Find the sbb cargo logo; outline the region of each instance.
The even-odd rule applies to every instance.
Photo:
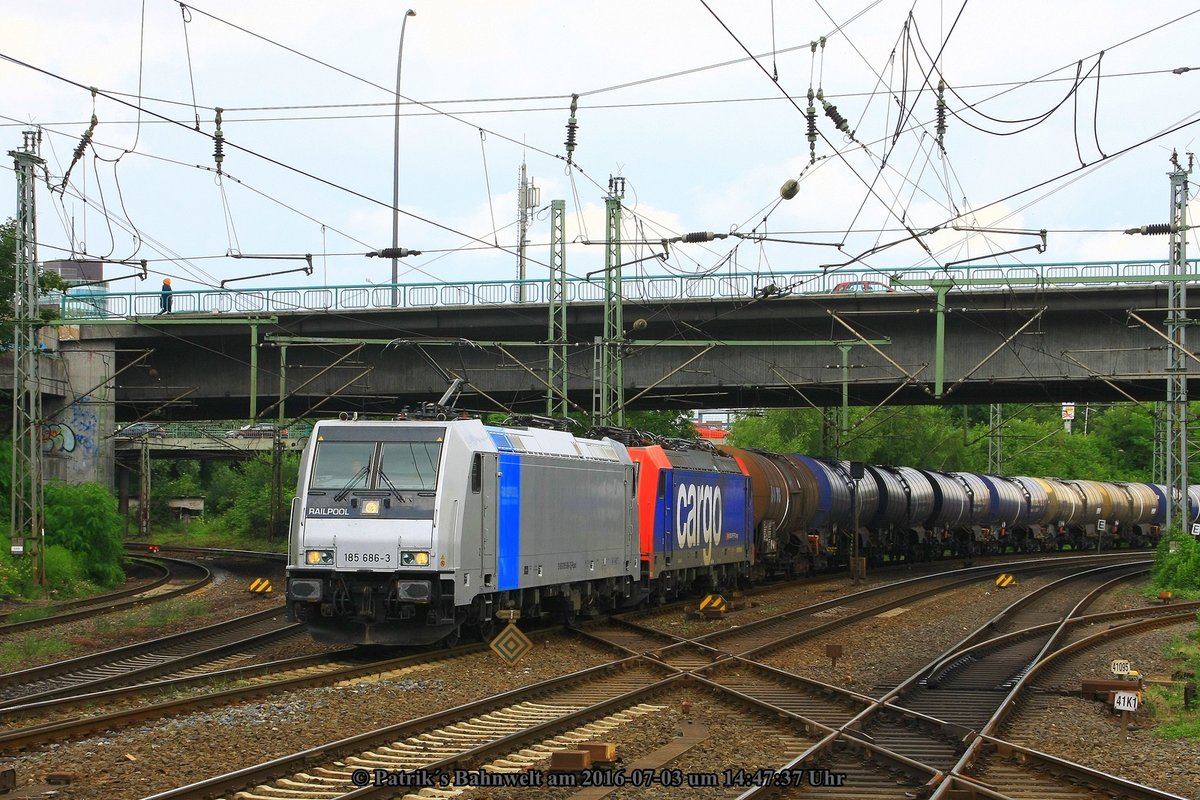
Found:
[[[676,533],[677,543],[680,548],[693,548],[701,546],[710,551],[720,541],[723,525],[723,509],[721,487],[712,485],[700,486],[690,483],[679,484],[676,501]]]

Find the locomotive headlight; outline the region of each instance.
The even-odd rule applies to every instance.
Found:
[[[428,566],[429,562],[429,551],[402,551],[400,555],[400,562],[402,566]]]
[[[334,554],[332,550],[307,550],[305,554],[305,561],[307,565],[314,566],[331,566],[334,562]]]
[[[377,515],[380,511],[380,500],[368,500],[363,503],[361,514],[366,515]]]

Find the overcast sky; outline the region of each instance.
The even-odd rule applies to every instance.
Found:
[[[402,261],[401,282],[511,279],[516,273],[518,170],[523,159],[541,197],[528,237],[529,277],[547,276],[550,200],[567,201],[568,271],[578,277],[603,266],[604,200],[611,175],[624,177],[623,252],[627,261],[662,251],[656,241],[694,231],[746,234],[709,243],[673,245],[669,262],[645,261],[629,273],[787,272],[840,264],[870,249],[898,241],[855,266],[882,272],[942,264],[1036,244],[1033,236],[998,231],[1048,230],[1048,249],[1000,256],[999,263],[1166,258],[1167,239],[1122,235],[1123,228],[1168,221],[1170,153],[1196,150],[1200,132],[1200,12],[1188,2],[1024,2],[769,0],[550,2],[414,2],[404,41],[400,130],[400,244],[424,254]],[[185,9],[172,0],[48,0],[7,4],[0,32],[0,146],[16,150],[29,123],[41,126],[50,186],[38,185],[40,257],[154,258],[152,282],[119,281],[114,290],[154,290],[161,275],[172,275],[177,289],[212,287],[222,280],[289,268],[290,262],[233,260],[227,254],[314,254],[315,273],[262,278],[233,286],[387,283],[390,263],[362,255],[390,244],[396,56],[404,4],[203,0]],[[810,86],[835,104],[853,139],[818,108],[818,139],[811,155],[804,112]],[[2,159],[0,218],[15,215],[16,191],[11,158]],[[936,94],[925,83],[947,83],[944,153],[936,140]],[[571,93],[579,94],[577,148],[568,167],[565,144]],[[223,107],[224,176],[214,171],[214,108]],[[92,143],[58,191],[93,112],[98,120]],[[795,199],[780,201],[780,186],[790,178],[800,182]]]

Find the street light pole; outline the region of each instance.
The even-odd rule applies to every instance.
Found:
[[[408,9],[405,13],[402,23],[398,47],[394,112],[394,162],[392,247],[394,252],[398,246],[398,230],[400,213],[398,204],[400,140],[399,136],[400,114],[400,102],[401,72],[405,31],[408,18],[417,16],[413,9]],[[391,263],[392,305],[398,306],[398,257],[392,256]]]

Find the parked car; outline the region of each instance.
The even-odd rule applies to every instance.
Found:
[[[157,438],[165,438],[167,435],[167,431],[160,423],[150,422],[137,422],[125,426],[118,431],[116,435],[121,438],[127,438],[132,439],[148,437]]]
[[[272,423],[257,423],[252,425],[247,425],[235,430],[231,430],[226,432],[225,436],[229,438],[271,438],[275,435],[276,425]],[[281,437],[287,437],[288,433],[287,427],[279,430]]]
[[[867,280],[858,280],[854,281],[848,281],[837,284],[832,290],[833,293],[864,293],[891,292],[895,291],[894,287],[888,285],[880,282]]]

